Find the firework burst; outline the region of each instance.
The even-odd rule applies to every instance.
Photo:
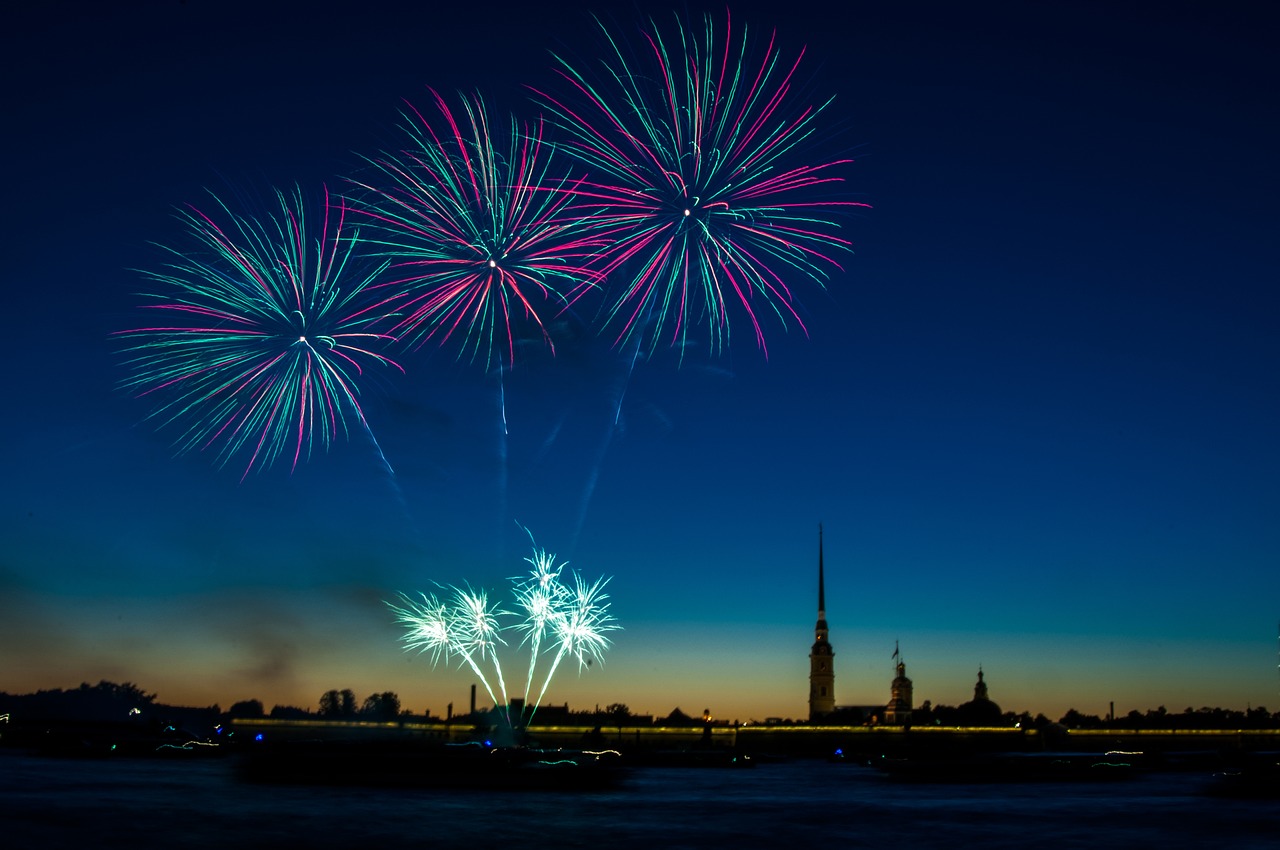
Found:
[[[387,292],[385,304],[399,313],[392,331],[420,346],[428,341],[444,344],[456,339],[460,356],[501,368],[513,364],[521,325],[529,326],[554,350],[547,317],[547,303],[557,312],[595,284],[599,276],[588,264],[600,244],[599,236],[584,234],[581,215],[574,211],[576,185],[557,169],[550,144],[544,142],[542,123],[524,126],[512,119],[508,134],[497,139],[481,98],[462,98],[462,112],[456,115],[441,96],[432,91],[439,115],[433,123],[416,110],[405,116],[409,146],[401,152],[368,159],[374,174],[368,181],[352,180],[365,191],[363,211],[377,227],[376,249],[391,261],[393,279],[379,288]]]
[[[532,567],[527,577],[512,579],[518,612],[507,611],[490,602],[486,593],[468,588],[449,588],[448,601],[442,601],[434,595],[423,594],[420,600],[401,594],[399,603],[386,603],[405,630],[402,639],[406,649],[432,654],[433,664],[457,658],[477,675],[496,706],[509,704],[497,647],[507,645],[500,634],[507,628],[499,618],[524,615],[520,621],[509,625],[523,634],[520,646],[528,646],[530,655],[524,698],[532,717],[563,659],[576,658],[580,670],[594,661],[602,661],[610,642],[606,634],[619,628],[609,611],[608,596],[602,591],[609,579],[588,583],[574,572],[572,586],[565,584],[561,577],[567,563],[556,563],[556,556],[534,545],[532,555],[524,560]],[[535,700],[528,702],[538,661],[548,655],[552,660]],[[502,700],[498,699],[481,664],[486,661],[496,675]]]
[[[515,595],[518,607],[526,617],[515,627],[524,634],[521,644],[530,646],[530,660],[525,688],[525,699],[527,704],[532,685],[535,668],[541,653],[544,638],[563,616],[567,595],[565,586],[560,582],[560,575],[567,563],[556,564],[556,556],[541,549],[534,544],[532,555],[524,560],[533,568],[528,577],[522,580],[516,580]]]
[[[489,601],[487,592],[453,586],[449,603],[441,602],[434,594],[422,594],[421,602],[401,593],[401,604],[386,603],[406,630],[402,639],[408,649],[431,653],[434,664],[456,658],[477,674],[495,706],[507,704],[505,684],[497,649],[506,643],[501,636],[500,618],[510,614]],[[487,660],[496,675],[502,697],[501,703],[481,665]]]
[[[808,163],[800,158],[813,138],[816,120],[827,104],[797,105],[796,77],[799,60],[784,63],[771,34],[765,51],[754,55],[746,29],[738,37],[727,16],[722,35],[708,16],[702,33],[681,27],[673,37],[665,36],[651,20],[635,54],[601,26],[609,46],[595,74],[587,74],[557,55],[559,71],[572,93],[566,98],[537,93],[569,140],[565,148],[588,168],[590,177],[578,190],[584,202],[600,205],[591,219],[610,247],[602,271],[610,280],[603,316],[616,330],[615,345],[633,338],[653,351],[662,343],[684,349],[700,324],[712,353],[729,344],[731,313],[744,313],[759,347],[766,352],[763,317],[768,313],[804,329],[788,279],[822,282],[839,266],[831,254],[849,246],[838,234],[837,215],[855,204],[833,199],[845,159]]]
[[[324,192],[323,212],[314,220],[308,217],[300,190],[289,196],[276,191],[277,212],[257,219],[236,216],[215,195],[213,215],[191,207],[179,212],[191,244],[165,249],[170,257],[160,270],[142,272],[157,288],[143,308],[163,316],[162,322],[118,333],[125,342],[126,390],[156,401],[150,417],[178,434],[175,444],[180,452],[212,450],[220,467],[236,456],[247,457],[244,475],[288,457],[292,469],[318,447],[326,450],[338,436],[348,437],[352,418],[373,438],[358,399],[361,380],[370,365],[401,368],[376,350],[392,337],[373,330],[381,316],[369,307],[368,291],[382,268],[362,266],[356,255],[359,233],[347,223],[346,204]]]
[[[577,660],[580,672],[593,661],[603,661],[603,653],[611,643],[605,634],[618,628],[608,610],[608,595],[602,591],[610,579],[602,579],[589,584],[575,573],[573,589],[562,595],[559,608],[548,622],[554,640],[550,652],[554,654],[539,694],[532,705],[535,712],[562,659],[572,657]]]

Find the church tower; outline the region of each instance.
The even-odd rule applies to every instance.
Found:
[[[907,726],[911,724],[913,697],[913,683],[906,675],[905,664],[895,642],[895,650],[893,656],[896,661],[896,676],[891,684],[891,696],[885,712],[885,724]]]
[[[809,719],[813,721],[832,713],[835,708],[833,659],[834,653],[828,638],[828,627],[825,610],[822,527],[820,523],[819,530],[818,586],[818,608],[815,629],[815,640],[809,656],[810,672]]]
[[[977,682],[974,689],[974,699],[957,707],[956,716],[959,725],[972,726],[998,726],[1003,724],[1003,716],[1000,707],[989,698],[988,689],[981,666],[979,666]]]

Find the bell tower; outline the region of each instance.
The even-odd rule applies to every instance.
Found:
[[[896,660],[896,676],[891,684],[891,697],[885,712],[885,724],[890,725],[910,726],[911,721],[913,697],[913,683],[905,674],[905,664],[902,658],[896,642],[892,658]]]
[[[810,664],[809,720],[813,721],[832,713],[835,709],[833,660],[834,653],[828,638],[828,628],[825,609],[823,550],[822,527],[820,523],[819,529],[818,586],[818,603],[817,620],[815,626],[815,640],[809,656]]]

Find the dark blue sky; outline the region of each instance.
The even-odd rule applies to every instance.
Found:
[[[174,458],[167,439],[142,422],[148,408],[116,390],[122,371],[108,335],[138,323],[139,274],[182,235],[172,210],[214,191],[337,186],[360,159],[395,142],[402,99],[425,104],[427,89],[473,91],[531,118],[524,87],[554,84],[549,50],[587,57],[599,48],[586,3],[427,11],[426,4],[192,3],[42,4],[5,26],[6,125],[5,286],[10,357],[0,458],[0,690],[23,691],[105,678],[136,681],[171,703],[249,699],[310,705],[329,687],[397,691],[414,711],[463,703],[470,678],[403,654],[381,600],[440,581],[504,587],[527,552],[518,521],[587,576],[612,575],[613,611],[624,627],[604,667],[558,679],[547,699],[750,717],[805,715],[819,521],[826,529],[827,598],[840,704],[886,701],[893,641],[899,640],[920,700],[964,702],[979,664],[1004,708],[1051,712],[1213,704],[1279,706],[1276,656],[1278,526],[1276,216],[1274,16],[1251,3],[912,3],[730,3],[736,18],[778,32],[785,56],[807,47],[801,69],[815,100],[833,95],[813,157],[853,154],[846,190],[873,208],[843,222],[855,249],[825,289],[798,285],[810,337],[772,327],[767,361],[741,331],[724,355],[658,356],[639,365],[626,391],[619,428],[602,451],[625,358],[594,338],[562,343],[555,359],[531,355],[506,382],[509,441],[497,438],[495,381],[446,355],[406,355],[407,377],[366,386],[367,416],[396,475],[389,478],[361,438],[301,467],[240,478],[199,455]],[[672,7],[645,3],[607,18],[629,38],[646,11],[665,19]]]

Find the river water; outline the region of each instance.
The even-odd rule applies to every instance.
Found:
[[[480,791],[256,785],[239,780],[232,759],[51,759],[0,750],[0,846],[7,848],[211,848],[306,847],[310,850],[419,847],[446,848],[785,848],[791,850],[850,848],[1091,848],[1195,848],[1228,846],[1235,850],[1280,847],[1280,801],[1217,799],[1204,794],[1210,777],[1200,773],[1151,773],[1121,782],[955,785],[903,784],[856,765],[801,760],[762,764],[752,768],[636,768],[615,788],[584,791]]]

